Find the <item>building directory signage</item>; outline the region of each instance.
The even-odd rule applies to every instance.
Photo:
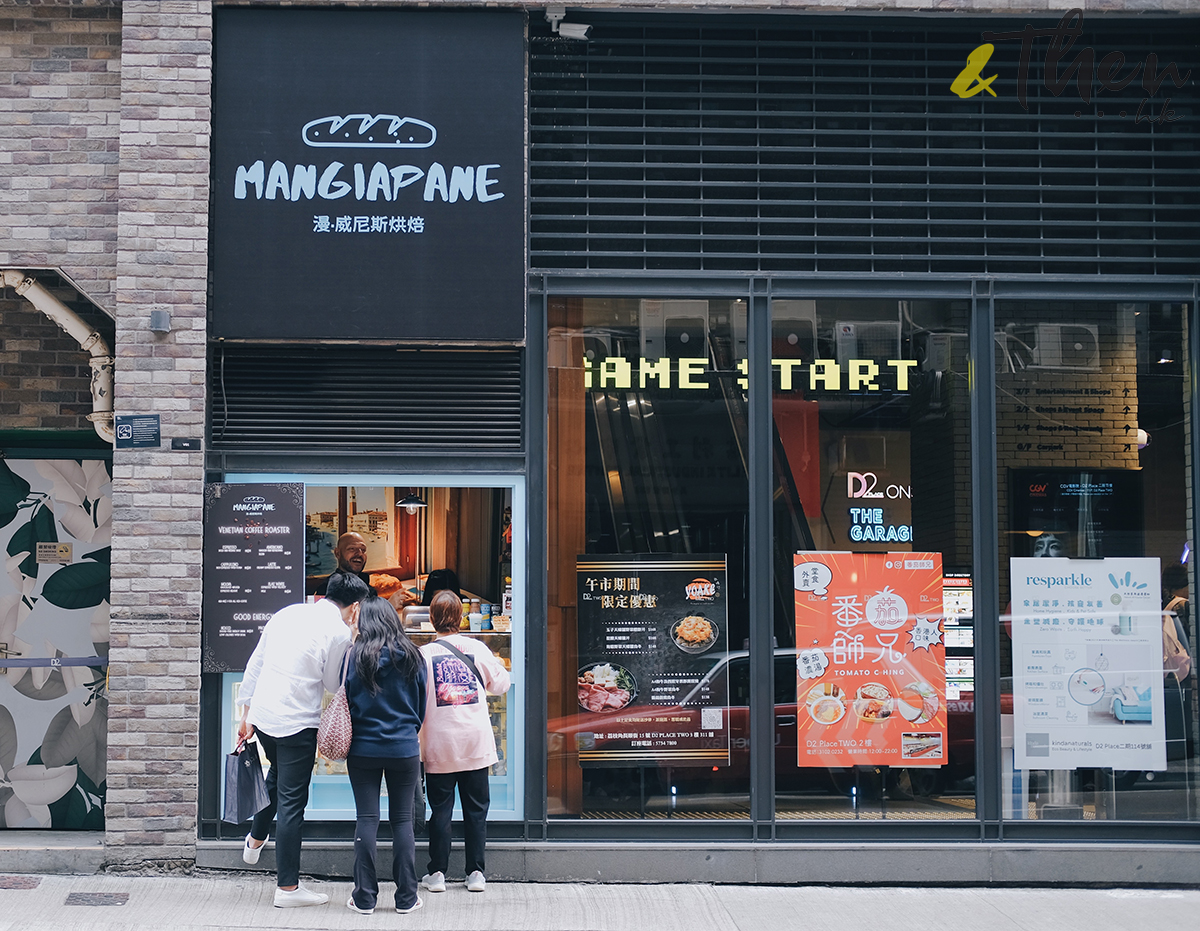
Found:
[[[729,653],[725,556],[652,554],[627,556],[581,556],[577,558],[578,612],[578,725],[575,742],[582,765],[635,765],[645,763],[673,763],[684,766],[729,764],[731,714],[748,712],[748,708],[730,709],[728,675],[720,675]]]
[[[1162,770],[1166,768],[1162,617],[1158,558],[1115,558],[1088,560],[1046,557],[1011,558],[1014,726],[1014,763],[1017,768],[1056,770],[1106,766],[1123,770]]]
[[[280,608],[305,600],[305,537],[304,484],[210,484],[205,486],[203,568],[203,647],[202,668],[204,672],[243,671],[266,622]]]
[[[798,765],[840,767],[857,765],[940,766],[947,762],[947,722],[942,562],[940,553],[897,552],[889,553],[799,552],[794,557],[797,663],[797,727]]]
[[[1144,553],[1142,517],[1143,481],[1141,471],[1132,469],[1014,469],[1010,471],[1011,527],[1018,532],[1013,535],[1013,556],[1099,558],[1124,556],[1135,557]],[[1044,412],[1056,410],[1048,405]]]
[[[219,10],[215,35],[213,169],[213,334],[237,338],[370,338],[520,340],[524,338],[524,30],[520,11],[324,10]]]

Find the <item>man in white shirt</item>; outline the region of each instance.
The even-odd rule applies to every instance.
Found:
[[[238,735],[246,739],[256,734],[271,765],[265,784],[271,803],[254,817],[242,854],[246,863],[256,864],[277,814],[275,907],[285,908],[324,904],[329,896],[299,886],[299,871],[303,824],[314,760],[324,692],[338,689],[343,661],[357,623],[359,603],[369,595],[368,586],[354,574],[337,572],[330,578],[325,599],[314,604],[293,604],[276,613],[266,624],[245,672],[237,702],[245,706]]]

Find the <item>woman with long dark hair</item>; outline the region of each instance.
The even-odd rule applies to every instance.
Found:
[[[386,777],[389,799],[389,818],[393,835],[393,878],[396,884],[395,903],[397,913],[406,914],[422,907],[415,868],[415,846],[412,819],[415,787],[420,771],[418,734],[426,707],[426,670],[421,655],[405,634],[396,611],[387,601],[373,595],[362,602],[359,614],[358,635],[353,645],[346,682],[346,691],[352,722],[352,740],[346,764],[356,806],[354,888],[346,906],[355,913],[372,914],[379,892],[376,870],[376,853],[381,781]]]

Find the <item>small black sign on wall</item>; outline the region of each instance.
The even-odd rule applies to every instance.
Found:
[[[518,341],[524,339],[524,21],[519,11],[321,10],[222,10],[217,11],[215,40],[213,168],[213,331],[217,336],[251,338],[382,338]]]
[[[114,415],[115,448],[120,449],[153,448],[161,448],[161,438],[160,415]]]

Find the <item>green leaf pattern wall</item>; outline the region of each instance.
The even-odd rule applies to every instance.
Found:
[[[108,705],[104,664],[50,666],[50,660],[68,657],[107,657],[109,636],[109,590],[111,551],[111,479],[109,463],[97,460],[0,460],[0,558],[5,559],[0,581],[0,646],[12,657],[47,660],[46,665],[31,667],[6,666],[0,658],[0,757],[0,828],[102,830],[106,785],[105,769]],[[71,561],[64,564],[37,561],[38,543],[71,544]]]

